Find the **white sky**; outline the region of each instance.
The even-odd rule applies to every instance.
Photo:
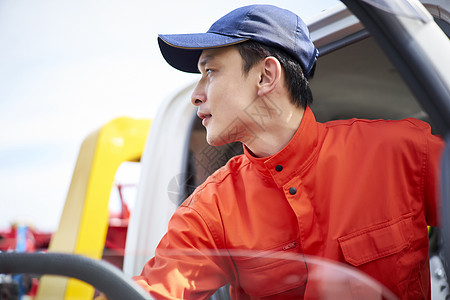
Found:
[[[21,0],[0,0],[0,214],[0,229],[8,228],[12,222],[24,220],[31,223],[38,229],[46,231],[56,231],[81,143],[88,134],[116,117],[125,116],[140,118],[150,118],[154,116],[160,102],[167,96],[195,80],[197,76],[176,71],[166,64],[157,47],[156,37],[158,33],[185,33],[206,31],[213,22],[234,8],[253,3],[269,3],[293,10],[306,19],[339,2],[335,0],[247,1],[229,0],[225,1],[197,0],[161,1],[127,0],[74,1],[44,0],[29,1]]]

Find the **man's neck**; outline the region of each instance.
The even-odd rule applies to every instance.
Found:
[[[267,157],[277,153],[283,149],[288,144],[295,134],[302,120],[304,113],[304,108],[292,107],[288,108],[286,107],[278,117],[274,118],[261,130],[256,134],[256,138],[249,143],[246,143],[247,148],[257,157]]]

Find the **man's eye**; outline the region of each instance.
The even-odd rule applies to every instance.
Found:
[[[210,75],[212,71],[211,69],[207,69],[205,70],[207,75]]]

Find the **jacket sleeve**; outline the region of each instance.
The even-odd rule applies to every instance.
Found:
[[[160,242],[152,259],[146,263],[140,276],[135,276],[134,280],[151,294],[155,299],[204,299],[212,295],[216,290],[230,281],[232,262],[228,255],[223,255],[221,249],[225,248],[217,243],[217,232],[213,231],[198,211],[189,206],[180,206],[169,222],[168,231]]]
[[[441,199],[440,195],[441,191],[441,164],[443,149],[445,144],[441,138],[427,133],[427,154],[425,166],[426,166],[425,177],[425,189],[424,193],[425,205],[426,219],[429,226],[440,226]]]

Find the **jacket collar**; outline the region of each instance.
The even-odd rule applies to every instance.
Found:
[[[294,176],[302,174],[312,162],[318,152],[318,144],[321,136],[323,136],[320,124],[316,122],[313,112],[308,106],[305,111],[300,125],[293,137],[285,147],[280,151],[272,156],[261,158],[254,157],[244,144],[244,154],[253,164],[259,172],[268,177],[272,177],[279,188],[288,183]],[[277,171],[276,166],[281,165],[283,170]]]

